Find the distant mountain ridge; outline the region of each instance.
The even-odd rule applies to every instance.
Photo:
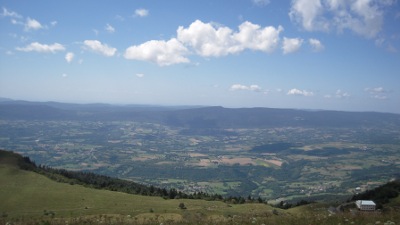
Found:
[[[341,127],[378,126],[381,124],[392,124],[398,126],[400,125],[400,114],[372,112],[351,112],[320,110],[322,111],[308,110],[264,108],[226,108],[218,106],[203,107],[197,106],[190,107],[188,106],[179,107],[134,105],[124,105],[126,106],[103,104],[76,104],[52,102],[34,102],[6,100],[0,102],[0,119],[7,120],[87,120],[93,121],[130,120],[141,122],[155,122],[178,127],[204,129],[252,128],[274,127],[285,126]]]

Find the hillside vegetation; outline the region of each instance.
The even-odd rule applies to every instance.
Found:
[[[113,191],[93,189],[74,184],[56,182],[38,173],[21,169],[27,159],[13,153],[2,151],[0,155],[0,211],[1,215],[0,224],[12,223],[17,224],[98,224],[102,223],[111,224],[207,224],[211,223],[226,224],[335,224],[347,222],[353,222],[357,224],[365,224],[378,221],[386,222],[391,221],[400,222],[399,212],[395,211],[396,205],[393,205],[383,213],[357,214],[342,213],[331,216],[326,209],[328,205],[318,204],[312,204],[288,210],[277,209],[265,204],[254,203],[250,204],[232,205],[219,201],[211,201],[188,199],[165,199],[160,197],[142,196],[129,194]]]

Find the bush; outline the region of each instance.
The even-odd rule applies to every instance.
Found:
[[[179,206],[180,209],[187,209],[184,203],[180,203]]]

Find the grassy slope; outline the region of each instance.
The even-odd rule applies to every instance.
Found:
[[[23,218],[21,217],[38,218],[43,217],[44,211],[54,211],[57,217],[73,217],[89,215],[109,214],[113,214],[137,216],[148,216],[151,208],[155,214],[176,218],[190,217],[200,214],[206,217],[210,217],[234,215],[252,213],[261,213],[271,212],[272,207],[262,204],[256,204],[236,205],[230,206],[222,202],[215,201],[193,200],[165,200],[159,197],[153,197],[141,196],[109,191],[86,188],[79,185],[71,185],[63,183],[58,183],[33,172],[21,170],[15,166],[2,164],[0,167],[0,213],[7,213],[9,218]],[[182,211],[178,206],[180,202],[183,202],[188,209]]]
[[[272,213],[274,209],[264,204],[229,205],[222,202],[198,200],[167,200],[157,197],[150,197],[86,188],[79,185],[72,185],[56,182],[36,173],[19,169],[17,165],[17,159],[0,155],[0,215],[8,215],[0,219],[0,224],[12,220],[27,221],[21,224],[30,224],[34,221],[50,220],[52,224],[65,224],[65,220],[70,220],[69,224],[78,224],[89,223],[96,224],[100,222],[107,223],[130,224],[145,223],[156,224],[162,222],[166,224],[171,224],[171,220],[176,221],[176,224],[203,224],[222,220],[229,224],[329,224],[334,224],[352,222],[365,224],[377,221],[385,221],[389,220],[400,222],[400,214],[394,211],[388,214],[363,214],[358,216],[348,213],[330,216],[326,209],[327,205],[315,204],[294,208],[286,211],[275,209],[279,216]],[[55,212],[55,220],[44,214],[44,210]],[[180,202],[184,203],[187,209],[183,210],[178,207]],[[392,203],[398,206],[399,197]]]

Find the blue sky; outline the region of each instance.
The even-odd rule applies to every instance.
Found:
[[[228,107],[261,107],[394,112],[400,114],[400,2],[396,0],[247,0],[182,0],[78,1],[22,0],[14,1],[0,0],[0,97],[38,101],[53,101],[87,103],[182,105],[216,105]]]

